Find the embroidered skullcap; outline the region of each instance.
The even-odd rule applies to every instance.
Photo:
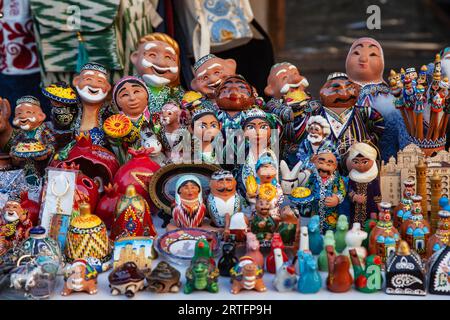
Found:
[[[29,95],[19,98],[16,102],[16,106],[21,105],[19,104],[27,103],[39,106],[40,108],[40,103],[38,99],[36,97]]]
[[[213,54],[208,54],[198,59],[195,63],[193,67],[195,72],[205,63],[210,60],[214,58],[217,58],[217,56]]]
[[[121,88],[127,83],[133,83],[138,85],[144,88],[147,93],[147,96],[149,96],[148,89],[145,83],[145,82],[138,78],[133,76],[128,76],[121,78],[114,86],[112,95],[114,104],[117,105],[117,95]]]
[[[346,73],[342,72],[332,72],[334,73],[330,73],[327,78],[327,81],[335,79],[341,79],[339,78],[348,79],[348,75]]]
[[[231,172],[227,170],[218,170],[213,173],[211,177],[212,180],[221,180],[227,178],[234,178]]]
[[[101,64],[95,62],[91,62],[84,64],[81,69],[80,72],[81,74],[81,72],[89,70],[96,71],[100,72],[108,76],[108,72],[106,68]]]

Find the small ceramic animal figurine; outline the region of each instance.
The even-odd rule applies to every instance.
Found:
[[[450,295],[450,246],[446,245],[444,247],[433,255],[429,263],[428,284],[428,289],[431,294]]]
[[[158,293],[178,293],[181,287],[180,272],[168,263],[164,261],[160,261],[147,278],[148,288],[151,292]]]
[[[250,232],[248,234],[247,232],[246,250],[246,254],[244,255],[248,256],[252,257],[252,258],[256,264],[262,268],[264,268],[264,258],[261,252],[260,251],[260,243],[255,234]]]
[[[340,255],[336,256],[333,246],[327,246],[326,248],[328,260],[328,276],[326,281],[328,290],[332,292],[341,293],[349,291],[352,287],[353,279],[349,271],[350,266],[350,262],[348,256]]]
[[[160,166],[164,166],[165,164],[169,162],[167,158],[163,152],[163,147],[159,137],[153,130],[152,128],[146,127],[140,131],[141,145],[148,153],[149,158]]]
[[[436,232],[429,239],[427,245],[427,258],[429,258],[436,252],[448,245],[450,245],[450,212],[446,210],[440,210],[438,213],[439,218]]]
[[[144,290],[145,286],[145,274],[137,267],[136,263],[132,262],[126,262],[113,270],[108,277],[109,282],[109,286],[111,289],[111,294],[114,295],[125,294],[129,298],[134,297],[135,293],[139,291]]]
[[[283,263],[282,255],[279,253],[277,253],[275,258],[276,262],[276,275],[273,281],[273,285],[277,291],[281,292],[292,291],[295,286],[296,286],[297,282],[297,278],[294,266],[290,265],[287,263]]]
[[[65,296],[69,295],[74,292],[86,292],[90,294],[96,294],[98,290],[97,289],[97,278],[98,272],[85,260],[81,259],[77,259],[70,265],[66,269],[64,275],[64,286],[63,290],[61,294]]]
[[[283,262],[287,262],[288,258],[286,254],[284,248],[285,250],[284,244],[279,233],[274,233],[271,243],[270,253],[269,254],[266,259],[266,271],[273,274],[276,273],[276,256],[280,254],[281,254],[283,261]]]
[[[404,217],[403,222],[400,229],[402,239],[408,242],[409,246],[419,254],[422,258],[426,257],[427,253],[426,251],[427,247],[426,245],[431,234],[431,227],[428,221],[424,217],[422,213],[422,205],[421,207],[422,197],[419,195],[415,195],[410,198],[413,202],[411,213],[411,215],[407,217]]]
[[[161,140],[164,153],[167,158],[172,159],[172,162],[176,162],[174,160],[178,159],[180,155],[174,148],[181,142],[183,135],[187,129],[181,122],[182,116],[184,113],[178,103],[174,101],[170,101],[163,105],[159,120],[161,124],[161,131],[159,135]]]
[[[251,257],[247,256],[243,256],[231,271],[231,276],[232,284],[231,293],[235,294],[239,293],[242,289],[249,290],[254,290],[260,292],[265,292],[267,289],[263,281],[263,277],[264,271]]]
[[[379,219],[376,225],[373,229],[370,235],[369,242],[369,254],[376,254],[380,256],[384,262],[386,261],[389,256],[391,252],[395,252],[396,248],[397,248],[400,241],[400,235],[396,228],[393,226],[393,222],[391,220],[391,203],[383,202],[380,204],[381,210],[379,213]]]
[[[328,271],[328,262],[327,253],[325,248],[328,246],[333,246],[331,247],[335,248],[336,244],[333,231],[332,230],[328,230],[325,234],[324,239],[324,243],[323,248],[319,255],[318,260],[317,259],[319,271]],[[337,254],[336,251],[335,254]]]
[[[388,294],[399,295],[426,295],[426,277],[423,270],[424,266],[419,255],[413,251],[411,251],[407,242],[402,240],[399,245],[397,251],[393,251],[391,255],[388,258],[386,264],[386,288],[385,292]]]
[[[289,206],[284,206],[280,211],[280,216],[281,220],[278,224],[277,228],[277,232],[280,234],[284,244],[290,244],[294,243],[297,229],[298,227],[299,219],[296,215],[293,209]]]
[[[317,264],[314,258],[311,253],[305,253],[298,251],[298,258],[299,270],[300,276],[298,281],[297,290],[302,293],[309,294],[316,293],[321,289],[322,285],[322,279],[317,269]]]
[[[294,166],[292,170],[290,170],[287,164],[284,160],[281,160],[280,164],[280,168],[281,178],[280,184],[283,191],[284,195],[290,195],[294,189],[300,186],[299,181],[299,177],[301,166],[302,168],[303,163],[300,161]]]
[[[355,288],[359,291],[366,293],[372,293],[381,290],[382,285],[382,281],[381,268],[382,261],[380,257],[376,255],[372,255],[368,257],[365,261],[366,266],[364,269],[361,263],[359,256],[357,253],[356,249],[349,249],[350,258],[352,263],[354,276],[355,280]]]
[[[298,257],[298,256],[303,254],[303,253],[307,253],[311,254],[311,252],[309,248],[309,244],[308,229],[306,226],[302,226],[301,228],[300,226],[300,234],[299,239],[300,237],[299,244],[299,249],[297,255],[294,259],[294,261],[295,269],[297,273],[299,272]]]
[[[342,253],[346,246],[345,238],[347,231],[348,233],[349,225],[347,217],[348,216],[342,215],[340,215],[338,219],[337,227],[334,236],[336,243],[336,249],[337,253]]]
[[[235,245],[232,243],[224,243],[222,247],[222,257],[219,259],[218,264],[219,271],[221,276],[230,277],[230,270],[237,264],[239,260],[238,259],[235,255]]]
[[[362,246],[362,242],[369,236],[365,231],[361,230],[361,226],[360,223],[355,222],[353,225],[351,230],[347,232],[345,237],[346,247],[343,252],[344,255],[349,256],[349,250],[355,249],[360,260],[362,262],[364,261],[367,255],[367,249]]]
[[[323,239],[321,234],[320,233],[320,218],[317,214],[310,219],[310,220],[308,224],[309,247],[313,255],[319,255],[323,248]]]

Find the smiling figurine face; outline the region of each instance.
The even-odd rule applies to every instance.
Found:
[[[293,65],[287,62],[283,62],[273,66],[268,77],[267,81],[267,85],[263,92],[267,95],[275,98],[280,99],[290,91],[299,89],[304,91],[309,85],[307,79],[300,74],[298,69]]]
[[[321,178],[328,178],[336,171],[337,167],[337,162],[336,158],[333,154],[329,152],[324,152],[326,153],[321,153],[317,155],[317,160],[315,163],[315,165]]]
[[[148,93],[146,88],[142,81],[138,80],[129,79],[119,83],[114,90],[113,97],[114,95],[114,100],[119,108],[122,110],[125,115],[133,119],[137,118],[142,115],[147,107],[148,103]]]
[[[20,203],[16,201],[7,201],[3,210],[4,211],[3,215],[3,219],[8,223],[11,223],[15,221],[19,220],[22,215],[25,214],[25,210],[21,207]]]
[[[344,110],[351,107],[355,105],[359,94],[359,90],[357,85],[348,79],[345,74],[341,74],[340,76],[334,77],[330,75],[328,80],[323,86],[320,90],[320,98],[324,106],[335,109],[342,109]]]
[[[379,83],[383,82],[382,76],[384,68],[384,58],[381,46],[377,41],[371,38],[360,38],[353,43],[346,59],[346,72],[351,80],[360,84],[373,83]]]
[[[107,75],[103,72],[96,70],[90,69],[86,69],[81,71],[79,75],[74,77],[73,82],[72,82],[78,93],[78,94],[83,102],[92,103],[99,103],[103,102],[106,98],[108,94],[111,89],[111,86],[107,79]]]
[[[191,181],[187,181],[186,183],[182,184],[178,190],[181,199],[186,200],[193,200],[198,199],[199,194],[200,192],[200,188],[195,182]]]
[[[179,84],[179,48],[177,42],[168,35],[160,33],[152,33],[140,39],[138,49],[130,55],[131,61],[135,67],[137,72],[148,85],[154,87],[162,87],[166,85],[174,86]]]
[[[199,59],[194,66],[195,71],[193,80],[191,82],[192,89],[201,93],[210,99],[214,99],[215,95],[215,90],[222,82],[227,77],[236,74],[236,62],[232,59],[222,59],[211,54]]]
[[[13,124],[23,130],[28,131],[33,130],[40,126],[43,122],[47,116],[43,112],[40,106],[36,104],[28,102],[24,102],[18,104],[15,109],[15,116],[13,120]]]
[[[213,174],[210,181],[210,186],[211,194],[217,197],[226,198],[230,197],[236,193],[236,188],[237,184],[236,180],[233,176],[230,171],[218,171]]]
[[[239,76],[230,76],[223,80],[220,86],[216,89],[215,96],[217,104],[220,109],[228,111],[241,111],[249,109],[253,105],[255,104],[255,98],[253,94],[253,90],[247,81],[243,77]]]

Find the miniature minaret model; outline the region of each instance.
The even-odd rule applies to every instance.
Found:
[[[426,178],[427,172],[427,165],[424,161],[423,159],[419,159],[419,163],[415,166],[416,170],[416,194],[420,195],[422,198],[422,203],[423,213],[425,217],[428,217],[428,208],[427,199],[428,199],[426,182],[427,176]]]
[[[431,211],[430,220],[433,234],[436,230],[439,219],[438,211],[440,210],[439,201],[442,195],[442,178],[438,173],[436,170],[430,179],[431,189]],[[424,217],[426,217],[425,214]]]

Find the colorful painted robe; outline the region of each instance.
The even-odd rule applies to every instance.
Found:
[[[200,227],[203,221],[206,211],[206,207],[202,202],[201,204],[197,202],[195,206],[191,207],[187,205],[182,202],[181,204],[175,206],[172,210],[172,215],[174,223],[177,227],[182,228],[196,228]]]
[[[370,218],[370,213],[374,212],[378,212],[377,203],[381,202],[381,194],[380,183],[379,178],[376,178],[370,182],[366,183],[360,183],[349,179],[349,184],[348,193],[349,195],[352,191],[358,194],[365,194],[367,197],[367,201],[363,204],[359,204],[351,201],[351,219],[353,223],[358,222],[363,226],[368,218]]]
[[[335,154],[336,146],[332,141],[328,139],[324,139],[315,151],[310,141],[306,137],[300,144],[298,149],[297,156],[297,160],[302,162],[301,170],[307,169],[311,170],[314,168],[314,164],[310,161],[312,156],[317,154],[322,151],[331,150]],[[337,154],[334,155],[338,156]]]

